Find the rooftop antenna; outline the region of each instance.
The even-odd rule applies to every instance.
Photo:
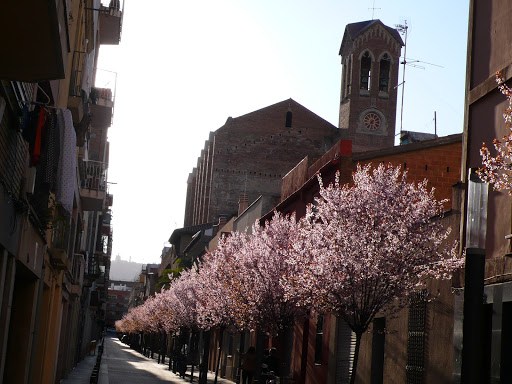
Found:
[[[373,7],[367,9],[371,9],[372,11],[372,20],[374,20],[374,12],[376,9],[380,10],[381,8],[375,8],[375,0],[373,0]]]
[[[437,113],[438,112],[434,111],[434,128],[435,138],[437,138]]]
[[[401,24],[396,24],[395,26],[397,30],[400,34],[404,35],[404,56],[403,61],[399,64],[403,64],[402,82],[395,87],[395,89],[402,85],[401,109],[400,124],[400,138],[402,133],[403,127],[403,116],[404,102],[405,80],[405,71],[406,65],[417,68],[421,69],[425,69],[425,67],[417,63],[420,63],[438,67],[443,68],[442,66],[435,64],[419,60],[411,59],[407,59],[407,42],[408,28],[407,19]]]
[[[402,85],[401,110],[400,127],[400,138],[402,134],[403,124],[403,111],[404,101],[405,79],[405,70],[407,62],[406,58],[407,42],[407,33],[408,29],[407,20],[404,20],[404,23],[395,25],[396,28],[400,34],[404,35],[404,59],[402,63],[400,64],[403,64],[403,74],[402,83],[397,85],[396,87]]]

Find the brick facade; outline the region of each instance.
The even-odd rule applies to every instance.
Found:
[[[402,39],[396,30],[386,26],[379,20],[372,20],[347,25],[339,52],[342,58],[342,82],[340,98],[339,128],[347,131],[347,139],[352,140],[354,152],[390,147],[394,145],[398,77]],[[364,71],[363,57],[367,54],[371,63],[369,74],[368,88],[363,81]],[[369,113],[379,117],[378,127],[374,126],[369,129],[365,123]],[[389,70],[389,77],[383,76]],[[390,65],[386,71],[385,65]]]
[[[351,154],[349,140],[340,140],[320,159],[308,167],[305,162],[301,162],[283,178],[281,202],[275,209],[284,214],[295,213],[298,219],[305,214],[307,204],[312,202],[319,191],[319,184],[315,175],[320,172],[325,186],[334,181],[336,172],[340,171],[340,183],[349,183],[357,165],[371,163],[375,166],[382,162],[404,167],[408,170],[408,181],[418,182],[428,178],[428,187],[434,187],[436,199],[447,199],[443,224],[452,228],[450,242],[456,241],[459,235],[461,190],[453,187],[461,180],[462,135],[458,134],[437,139],[374,151]],[[291,368],[295,373],[294,379],[298,382],[308,384],[339,382],[349,377],[348,366],[343,359],[349,355],[351,339],[345,322],[326,313],[321,346],[323,359],[320,364],[316,360],[315,351],[317,347],[316,318],[310,318],[295,326]],[[453,297],[450,281],[434,281],[429,284],[429,291],[437,295],[437,299],[426,305],[423,347],[425,352],[424,358],[417,361],[424,371],[423,382],[428,383],[450,382],[452,366],[452,352],[450,348],[453,338]],[[413,359],[415,351],[408,349],[409,334],[408,330],[409,308],[405,308],[394,316],[386,317],[384,313],[378,315],[384,318],[386,329],[392,331],[385,335],[383,366],[379,367],[387,382],[405,383],[412,368],[407,367],[408,359]],[[361,343],[356,383],[373,383],[372,375],[373,365],[372,355],[373,349],[373,333],[364,333]],[[272,218],[274,209],[262,217],[261,223]]]
[[[220,214],[236,215],[238,211],[238,201],[241,193],[246,193],[249,204],[261,195],[280,196],[281,179],[291,168],[307,155],[313,161],[321,157],[340,137],[337,128],[293,100],[289,99],[251,113],[235,118],[228,118],[224,126],[210,134],[195,168],[190,174],[187,184],[187,195],[185,217],[185,226],[195,225],[216,220]]]

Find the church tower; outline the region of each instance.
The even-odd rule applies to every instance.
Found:
[[[358,152],[390,147],[394,146],[398,77],[401,49],[404,44],[398,31],[385,25],[379,20],[370,20],[362,22],[353,23],[346,26],[339,54],[342,61],[342,75],[340,101],[339,128],[346,130],[346,138],[352,140],[353,151]]]

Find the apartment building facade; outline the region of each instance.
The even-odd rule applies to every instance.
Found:
[[[107,131],[111,124],[116,90],[95,87],[99,49],[102,44],[119,44],[123,16],[122,1],[103,5],[99,0],[56,0],[48,2],[6,2],[0,6],[2,60],[0,64],[0,219],[0,381],[12,383],[56,383],[66,376],[87,351],[90,340],[98,338],[104,327],[106,292],[108,284],[112,243],[111,208],[114,197],[108,193],[108,150]]]

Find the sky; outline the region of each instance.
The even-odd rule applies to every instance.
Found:
[[[110,158],[108,179],[114,196],[113,215],[113,257],[145,263],[159,262],[162,249],[174,230],[183,226],[187,179],[197,161],[210,132],[220,128],[230,116],[237,117],[290,98],[337,126],[342,69],[338,53],[346,24],[376,18],[388,26],[408,23],[407,61],[417,66],[406,66],[403,130],[434,133],[434,111],[437,115],[437,132],[439,137],[462,132],[463,126],[468,13],[469,0],[432,1],[390,0],[315,0],[160,0],[144,1],[126,0],[120,46],[100,46],[96,87],[115,87],[115,105],[113,125],[109,130]],[[397,130],[400,129],[400,90],[397,111]],[[399,83],[403,78],[400,66]]]

